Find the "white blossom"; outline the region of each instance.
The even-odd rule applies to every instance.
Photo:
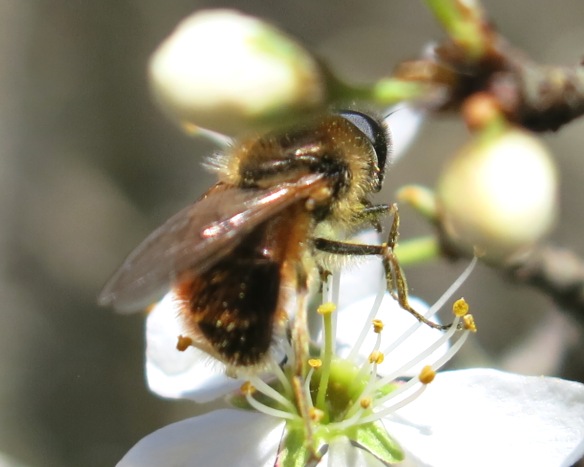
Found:
[[[334,365],[329,382],[338,394],[358,388],[363,389],[360,401],[370,395],[371,407],[343,412],[338,420],[313,423],[314,437],[321,436],[319,465],[383,465],[382,460],[404,449],[406,466],[514,466],[519,465],[570,466],[584,454],[584,385],[555,378],[516,375],[488,369],[438,372],[433,382],[421,383],[420,366],[429,364],[437,369],[454,354],[468,331],[449,330],[445,333],[419,326],[387,293],[373,292],[372,281],[368,279],[365,296],[351,289],[352,301],[338,311]],[[164,427],[143,439],[120,461],[119,466],[193,466],[197,465],[272,466],[281,461],[285,448],[297,446],[290,440],[289,433],[304,433],[296,412],[294,397],[274,384],[268,385],[259,376],[250,379],[260,396],[249,394],[230,400],[250,402],[246,410],[239,408],[218,410]],[[150,315],[148,325],[148,353],[149,381],[153,389],[165,396],[191,398],[201,402],[228,393],[243,382],[222,376],[220,366],[194,353],[184,360],[176,350],[165,355],[162,336],[164,328],[176,337],[176,318],[168,297]],[[369,332],[362,336],[363,323],[368,321],[370,312],[385,322],[384,330],[379,334]],[[372,349],[386,355],[382,363],[371,363],[366,360]],[[170,369],[173,374],[163,383],[152,376],[155,366],[160,374]],[[453,293],[450,289],[428,312],[433,313]],[[366,373],[342,374],[359,368],[366,368]],[[273,403],[277,390],[284,403]],[[351,274],[347,274],[343,284],[352,283]],[[381,299],[380,309],[376,312],[373,303]],[[312,369],[306,379],[318,378]],[[394,384],[395,376],[409,376]],[[423,303],[411,301],[424,312]],[[352,273],[364,277],[356,267]],[[452,340],[452,346],[444,345],[445,340]],[[164,324],[165,318],[175,324]],[[368,428],[356,434],[361,427]]]

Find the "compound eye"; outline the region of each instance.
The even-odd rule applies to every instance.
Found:
[[[383,178],[387,159],[390,153],[391,147],[391,141],[389,133],[383,124],[370,116],[360,112],[349,110],[344,110],[339,112],[340,115],[351,123],[367,137],[373,147],[377,160],[377,165],[379,169],[379,188],[380,190]]]

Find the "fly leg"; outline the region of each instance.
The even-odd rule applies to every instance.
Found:
[[[445,330],[450,328],[452,324],[442,325],[430,320],[413,308],[409,302],[407,281],[394,251],[397,244],[399,233],[399,213],[396,204],[367,207],[364,213],[364,219],[373,219],[384,213],[393,216],[392,222],[386,243],[379,245],[359,244],[339,241],[323,238],[314,238],[314,247],[318,250],[331,254],[360,256],[367,255],[377,255],[381,257],[385,272],[385,277],[387,290],[403,309],[413,315],[417,320],[434,329]]]
[[[392,204],[390,209],[390,213],[393,217],[392,224],[388,236],[387,242],[381,245],[382,251],[382,258],[385,274],[387,288],[393,298],[397,300],[401,308],[407,311],[415,317],[419,321],[434,329],[445,330],[450,328],[452,324],[442,325],[434,322],[428,319],[417,311],[410,305],[408,297],[408,288],[406,278],[395,253],[395,249],[399,235],[399,212],[396,204]]]

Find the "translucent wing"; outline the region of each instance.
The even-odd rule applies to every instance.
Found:
[[[324,184],[322,174],[313,174],[302,178],[294,183],[283,183],[267,189],[242,189],[219,183],[212,187],[199,201],[177,213],[151,234],[129,255],[120,268],[106,284],[98,299],[101,305],[112,305],[120,311],[130,311],[146,307],[161,296],[181,273],[189,271],[200,274],[231,252],[252,229],[298,200],[309,197],[310,192]]]

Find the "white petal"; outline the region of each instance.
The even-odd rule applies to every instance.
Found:
[[[408,426],[393,420],[384,422],[388,431],[420,464],[438,467],[491,467],[540,466],[544,467],[570,466],[584,455],[584,385],[555,378],[543,377],[527,377],[485,369],[443,372],[427,388],[426,392],[415,401],[398,412],[398,416],[409,422]]]
[[[241,385],[241,381],[231,379],[224,375],[224,367],[205,354],[191,347],[184,352],[178,351],[176,347],[178,336],[184,332],[180,325],[178,318],[178,312],[173,299],[173,294],[169,293],[164,298],[151,312],[147,318],[146,331],[147,348],[146,353],[146,372],[148,384],[151,390],[160,396],[172,398],[189,398],[201,403],[221,397]]]
[[[283,431],[284,423],[276,418],[252,412],[233,410],[217,410],[201,416],[189,419],[169,425],[145,437],[132,448],[116,466],[121,467],[180,467],[217,466],[243,467],[254,466],[273,466],[276,459],[277,451]]]
[[[382,281],[383,273],[382,263],[380,258],[375,256],[359,258],[355,261],[348,264],[341,269],[339,303],[337,304],[338,308],[342,308],[362,298],[376,293],[380,287],[385,286]],[[379,245],[382,241],[379,234],[373,230],[366,230],[353,237],[351,241],[357,243]]]
[[[390,345],[412,326],[419,326],[412,334],[388,355],[379,367],[379,372],[383,375],[387,375],[411,360],[419,353],[441,337],[444,333],[420,324],[410,313],[401,308],[397,302],[387,293],[386,293],[376,318],[383,320],[383,325],[381,351]],[[342,309],[339,314],[337,328],[338,350],[341,355],[346,355],[364,326],[368,327],[367,336],[359,352],[362,357],[367,358],[373,349],[377,337],[370,322],[366,322],[367,316],[373,305],[375,298],[373,294]],[[423,366],[432,363],[446,353],[449,346],[446,342],[425,359],[414,365],[402,374],[402,376],[412,376],[418,374]],[[426,303],[414,297],[409,297],[410,304],[419,312],[424,313],[428,308]]]
[[[362,467],[382,467],[384,464],[368,452],[363,449],[353,446],[347,437],[343,436],[334,439],[330,444],[327,452],[322,459],[318,466],[337,467],[341,466]]]
[[[400,104],[388,110],[390,113],[385,120],[390,129],[392,146],[391,162],[395,162],[401,158],[415,139],[420,130],[425,119],[426,113],[424,110],[407,104]]]

